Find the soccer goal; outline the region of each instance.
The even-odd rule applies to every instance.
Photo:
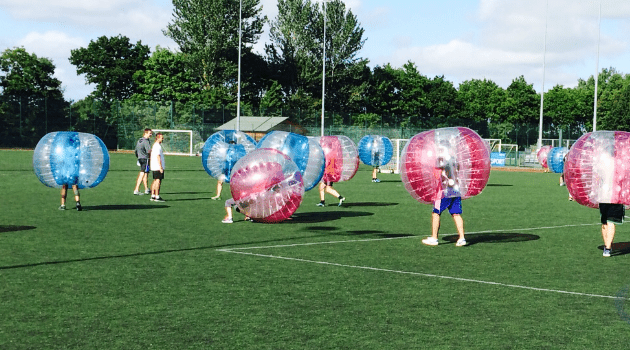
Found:
[[[392,158],[389,163],[379,168],[379,172],[384,173],[393,173],[398,174],[400,173],[402,152],[404,147],[410,139],[391,139],[394,150]]]
[[[165,136],[162,145],[163,150],[165,155],[183,155],[192,156],[197,155],[193,145],[199,143],[199,141],[203,142],[198,132],[191,130],[182,130],[160,129],[153,129],[154,134],[161,133]]]

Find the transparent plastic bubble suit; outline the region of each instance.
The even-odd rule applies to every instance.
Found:
[[[256,148],[256,144],[255,140],[244,132],[233,130],[223,130],[211,135],[205,142],[202,152],[202,164],[207,173],[214,178],[225,183],[229,183],[233,166],[241,158]]]
[[[598,208],[600,203],[608,203],[630,205],[630,133],[621,131],[597,131],[583,135],[578,139],[569,151],[564,166],[564,176],[568,191],[579,204],[593,208]]]
[[[537,158],[539,162],[543,168],[548,168],[548,164],[547,162],[549,153],[553,146],[547,145],[542,147],[538,150],[537,154]]]
[[[78,185],[79,189],[95,187],[103,181],[109,169],[109,155],[106,147],[100,138],[92,134],[75,132],[54,132],[46,134],[38,143],[33,154],[33,166],[35,174],[44,185],[60,189],[63,185]]]
[[[345,136],[323,136],[315,139],[317,139],[325,154],[325,170],[321,181],[330,182],[338,182],[350,180],[356,173],[358,169],[359,161],[357,148],[352,140]]]
[[[405,145],[401,158],[401,178],[406,189],[417,201],[429,204],[439,199],[449,197],[459,197],[466,199],[481,193],[488,181],[491,168],[489,146],[477,133],[472,130],[464,127],[454,127],[426,131],[416,135]]]
[[[230,187],[232,196],[238,207],[242,209],[243,213],[257,221],[271,223],[280,222],[290,217],[298,208],[303,198],[304,188],[302,176],[296,164],[286,155],[274,149],[262,148],[253,151],[238,160],[233,169]]]
[[[564,147],[553,147],[549,152],[547,158],[547,164],[549,169],[555,173],[562,173],[564,165],[564,157],[568,152],[568,148]]]
[[[383,166],[389,163],[393,155],[393,145],[390,139],[384,136],[376,135],[367,135],[360,139],[358,146],[359,159],[365,164],[375,167],[379,166]]]
[[[283,153],[288,156],[295,162],[302,174],[305,191],[309,191],[319,183],[324,173],[325,157],[322,149],[317,140],[293,133],[282,131],[272,131],[264,136],[257,144],[257,148],[273,148]]]

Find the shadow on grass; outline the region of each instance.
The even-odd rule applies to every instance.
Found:
[[[342,208],[344,207],[348,208],[353,207],[377,207],[394,206],[400,204],[398,203],[393,203],[373,202],[345,202],[342,204]]]
[[[485,186],[498,187],[510,187],[514,185],[509,184],[488,184]]]
[[[613,243],[612,246],[611,256],[618,256],[625,255],[630,253],[630,242],[621,242],[617,243]],[[597,248],[603,251],[605,245],[601,245]]]
[[[304,236],[289,238],[283,238],[268,240],[254,241],[242,243],[218,245],[197,247],[174,249],[169,249],[154,251],[123,254],[89,257],[77,259],[57,260],[25,264],[6,266],[0,266],[0,271],[7,270],[36,267],[40,266],[57,265],[104,260],[130,258],[145,256],[149,256],[192,251],[214,250],[230,248],[246,247],[253,245],[258,245],[277,242],[285,242],[295,240],[299,240],[323,237],[320,233],[319,235]]]
[[[281,224],[311,223],[318,223],[332,221],[342,219],[340,218],[369,216],[374,215],[373,213],[366,212],[362,212],[339,210],[341,211],[324,211],[318,212],[296,213],[291,216],[292,220],[287,220],[280,223]]]
[[[166,208],[170,207],[166,205],[154,204],[148,204],[144,205],[140,204],[132,204],[130,205],[109,205],[87,206],[83,206],[83,210],[87,211],[92,210],[100,210],[104,211],[115,210],[134,210],[157,209]]]
[[[512,233],[507,232],[503,233],[486,233],[466,234],[466,240],[468,246],[480,243],[508,243],[529,241],[536,240],[540,239],[540,236],[531,234],[517,233]],[[441,238],[446,241],[451,243],[455,243],[458,239],[458,235],[448,235]]]
[[[18,231],[31,230],[37,228],[34,226],[26,226],[6,225],[0,225],[0,233],[9,232],[14,232]]]

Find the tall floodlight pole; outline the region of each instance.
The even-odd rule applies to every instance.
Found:
[[[543,62],[543,75],[542,79],[541,100],[540,106],[539,129],[539,135],[537,145],[537,149],[541,149],[542,147],[543,126],[544,96],[545,75],[546,57],[547,31],[548,27],[548,0],[547,2],[546,16],[545,31],[544,47]]]
[[[324,120],[325,105],[324,107],[325,95],[325,72],[326,50],[326,4],[327,0],[322,0],[323,6],[324,25],[323,38],[323,55],[322,70],[323,68],[322,75],[322,100],[321,123],[321,136],[324,136],[324,131],[325,127]]]
[[[597,53],[596,64],[595,81],[594,98],[593,127],[593,131],[596,131],[597,111],[597,103],[598,87],[599,63],[600,49],[601,27],[601,0],[600,2],[599,10],[598,29],[598,40]]]
[[[242,38],[242,0],[239,0],[239,35],[238,58],[238,69],[237,92],[237,100],[236,123],[236,130],[240,132],[240,103],[241,95],[240,97],[241,83],[241,50],[242,42],[241,44]]]

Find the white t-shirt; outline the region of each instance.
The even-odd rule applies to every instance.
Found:
[[[162,169],[166,168],[165,167],[164,156],[161,144],[159,142],[155,142],[152,148],[151,154],[150,165],[150,170],[153,171],[160,171],[159,163],[157,162],[161,161]]]

